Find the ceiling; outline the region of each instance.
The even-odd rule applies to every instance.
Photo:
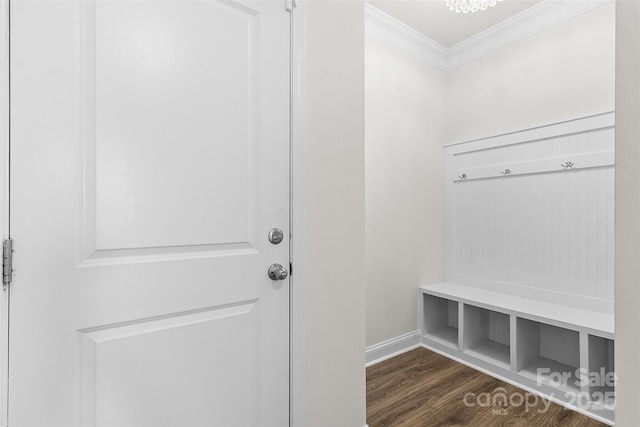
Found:
[[[495,6],[483,11],[465,14],[452,11],[447,7],[444,0],[368,0],[368,3],[413,28],[446,47],[450,47],[474,35],[479,32],[503,21],[541,2],[541,0],[505,0],[500,2]]]

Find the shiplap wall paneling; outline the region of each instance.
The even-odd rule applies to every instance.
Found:
[[[464,152],[464,144],[455,145],[455,154],[447,154],[447,280],[468,284],[498,284],[517,295],[540,297],[551,302],[584,305],[597,310],[600,301],[613,302],[614,186],[614,128],[608,127],[565,135],[556,135],[544,139],[492,146],[486,141],[482,141],[482,149],[473,149],[475,143],[469,143],[470,151]],[[603,311],[609,310],[612,304],[604,303]]]

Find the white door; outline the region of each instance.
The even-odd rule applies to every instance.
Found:
[[[289,106],[290,18],[283,1],[205,0],[11,0],[11,233],[15,249],[15,272],[10,304],[9,423],[13,426],[91,425],[106,426],[282,426],[288,424],[289,378],[289,280],[270,280],[266,271],[274,262],[289,268]],[[271,244],[267,237],[272,228],[280,228],[286,237],[280,244]]]

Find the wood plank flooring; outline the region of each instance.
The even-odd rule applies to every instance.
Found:
[[[529,394],[530,407],[520,403],[519,398],[509,397],[518,394],[527,398],[525,391],[423,348],[419,348],[367,368],[367,423],[369,427],[406,426],[410,427],[453,426],[493,427],[502,426],[525,426],[530,427],[557,426],[602,427],[606,425],[558,405]],[[499,392],[498,387],[502,387],[506,395],[515,405],[508,404],[501,406],[502,400],[492,400]],[[465,405],[465,395],[470,392],[474,394],[467,395],[467,402],[475,406]],[[490,404],[495,401],[496,407]]]

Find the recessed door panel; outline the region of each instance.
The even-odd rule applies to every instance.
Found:
[[[246,404],[258,398],[252,379],[258,374],[257,359],[256,309],[254,301],[228,307],[216,307],[196,312],[181,313],[157,319],[148,319],[122,325],[116,325],[80,331],[80,358],[83,368],[79,380],[81,389],[86,391],[81,403],[85,425],[94,423],[99,426],[205,426],[241,426],[256,425],[259,419],[254,406]],[[225,386],[225,394],[218,394],[215,389],[221,385]]]
[[[90,86],[95,81],[95,88],[85,87],[86,92],[95,91],[95,111],[87,111],[88,122],[95,122],[95,138],[88,137],[87,144],[95,144],[95,171],[88,168],[87,173],[96,175],[96,250],[102,250],[247,243],[251,241],[257,213],[257,147],[259,143],[257,62],[260,15],[255,11],[236,3],[222,3],[214,1],[101,1],[86,6],[84,31],[87,42],[95,36],[95,49],[90,43],[85,46],[85,55],[95,58],[95,69],[85,68]]]

